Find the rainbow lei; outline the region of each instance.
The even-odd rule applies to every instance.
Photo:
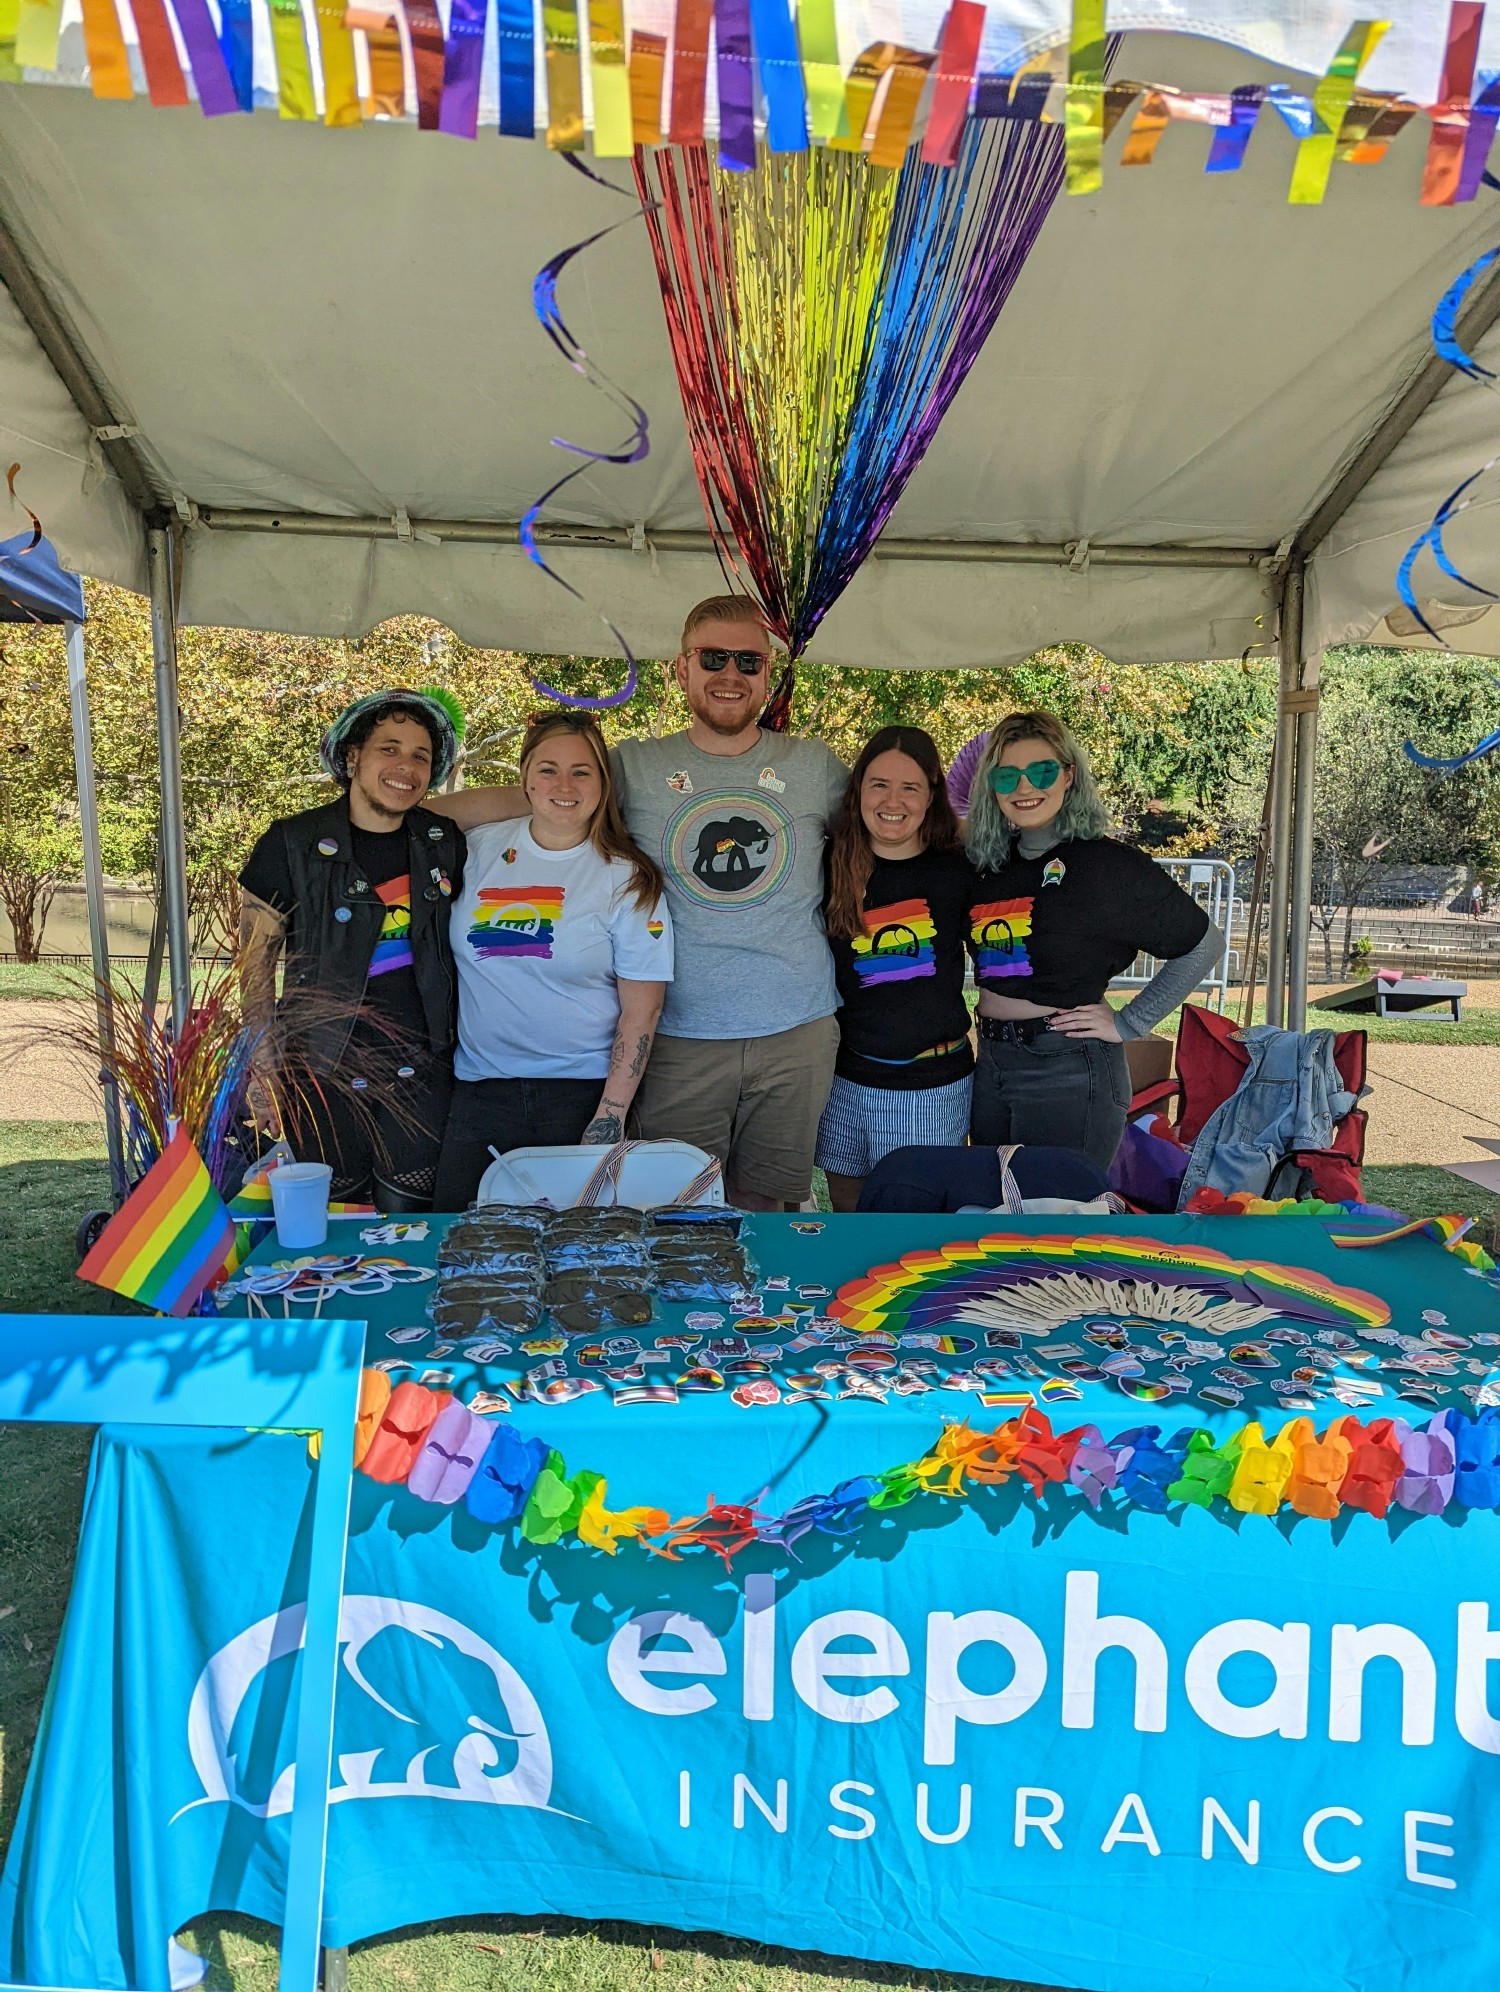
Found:
[[[356,1452],[361,1468],[387,1484],[404,1483],[427,1454],[417,1478],[440,1481],[439,1505],[463,1504],[474,1518],[497,1525],[518,1523],[521,1538],[541,1547],[571,1538],[613,1557],[627,1540],[675,1561],[687,1551],[704,1550],[731,1566],[735,1556],[758,1542],[797,1555],[796,1545],[811,1532],[846,1538],[890,1510],[924,1498],[966,1499],[973,1488],[1015,1483],[1036,1503],[1055,1489],[1081,1497],[1092,1509],[1134,1507],[1159,1515],[1189,1505],[1271,1517],[1283,1512],[1331,1522],[1346,1508],[1383,1518],[1393,1506],[1421,1515],[1500,1507],[1500,1407],[1471,1416],[1448,1408],[1420,1427],[1399,1418],[1338,1416],[1320,1434],[1307,1416],[1294,1418],[1269,1438],[1258,1420],[1225,1437],[1204,1429],[1184,1429],[1163,1440],[1159,1426],[1139,1427],[1106,1441],[1094,1424],[1055,1434],[1046,1415],[1034,1407],[986,1432],[954,1421],[918,1459],[845,1480],[829,1493],[804,1496],[779,1515],[762,1512],[757,1501],[724,1504],[710,1495],[700,1512],[676,1518],[660,1507],[609,1508],[605,1476],[587,1468],[570,1474],[560,1453],[510,1427],[476,1419],[449,1394],[406,1382],[392,1392],[387,1375],[365,1372]]]

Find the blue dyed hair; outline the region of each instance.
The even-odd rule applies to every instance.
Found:
[[[1073,779],[1061,811],[1048,826],[1056,841],[1089,840],[1107,835],[1110,819],[1084,749],[1066,725],[1052,714],[1031,711],[1010,714],[995,727],[974,775],[965,835],[966,854],[979,870],[995,870],[1009,859],[1018,832],[1005,816],[989,783],[989,774],[1007,748],[1025,739],[1043,741],[1063,767],[1072,771]]]

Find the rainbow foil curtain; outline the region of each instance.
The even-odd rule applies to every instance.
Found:
[[[776,636],[795,660],[867,555],[991,330],[1065,178],[1064,133],[1059,125],[1004,119],[968,123],[952,168],[927,162],[923,149],[901,147],[890,165],[860,150],[831,144],[800,152],[757,149],[752,170],[737,171],[699,145],[636,152],[636,167],[700,486],[725,567],[755,594]]]

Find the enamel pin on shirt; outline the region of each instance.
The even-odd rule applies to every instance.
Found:
[[[666,777],[666,782],[669,789],[676,793],[685,795],[693,793],[693,786],[689,773],[685,770],[679,770],[671,773]]]
[[[1064,880],[1066,869],[1064,862],[1060,859],[1054,857],[1046,863],[1043,873],[1043,887],[1061,884]]]
[[[786,781],[777,778],[774,767],[768,766],[761,770],[758,779],[758,786],[762,789],[771,791],[779,794],[784,792],[786,788]]]

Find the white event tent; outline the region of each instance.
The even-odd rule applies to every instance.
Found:
[[[346,133],[258,114],[210,119],[30,82],[0,88],[0,444],[63,557],[80,570],[153,597],[174,999],[186,1004],[188,956],[175,703],[174,622],[354,634],[397,612],[426,612],[477,644],[594,655],[607,646],[598,619],[527,562],[516,522],[564,466],[554,436],[614,446],[619,417],[560,360],[534,321],[530,280],[549,256],[627,211],[536,142],[451,139],[389,121]],[[999,322],[871,558],[824,623],[809,654],[829,662],[898,668],[1002,664],[1055,640],[1084,639],[1120,661],[1189,660],[1278,646],[1282,686],[1273,842],[1270,1015],[1303,1024],[1318,659],[1329,643],[1414,640],[1395,592],[1399,559],[1447,493],[1500,448],[1500,401],[1432,356],[1428,322],[1439,293],[1500,235],[1500,202],[1420,205],[1429,120],[1416,117],[1378,165],[1336,165],[1321,206],[1287,204],[1297,139],[1267,112],[1237,174],[1204,176],[1207,132],[1174,124],[1148,170],[1120,168],[1121,131],[1107,143],[1102,192],[1058,199]],[[685,606],[718,586],[644,229],[630,222],[578,261],[562,280],[564,314],[591,355],[651,412],[651,454],[641,465],[581,476],[546,517],[550,559],[648,655],[671,655]],[[1309,78],[1239,46],[1164,33],[1126,33],[1112,72],[1202,91]],[[1495,498],[1485,487],[1449,537],[1464,571],[1500,588]],[[1500,613],[1439,576],[1428,561],[1420,590],[1457,610],[1462,649],[1500,655]],[[1472,287],[1462,334],[1500,370],[1500,262]],[[1435,69],[1448,10],[1423,3]],[[598,164],[628,186],[627,164]]]

